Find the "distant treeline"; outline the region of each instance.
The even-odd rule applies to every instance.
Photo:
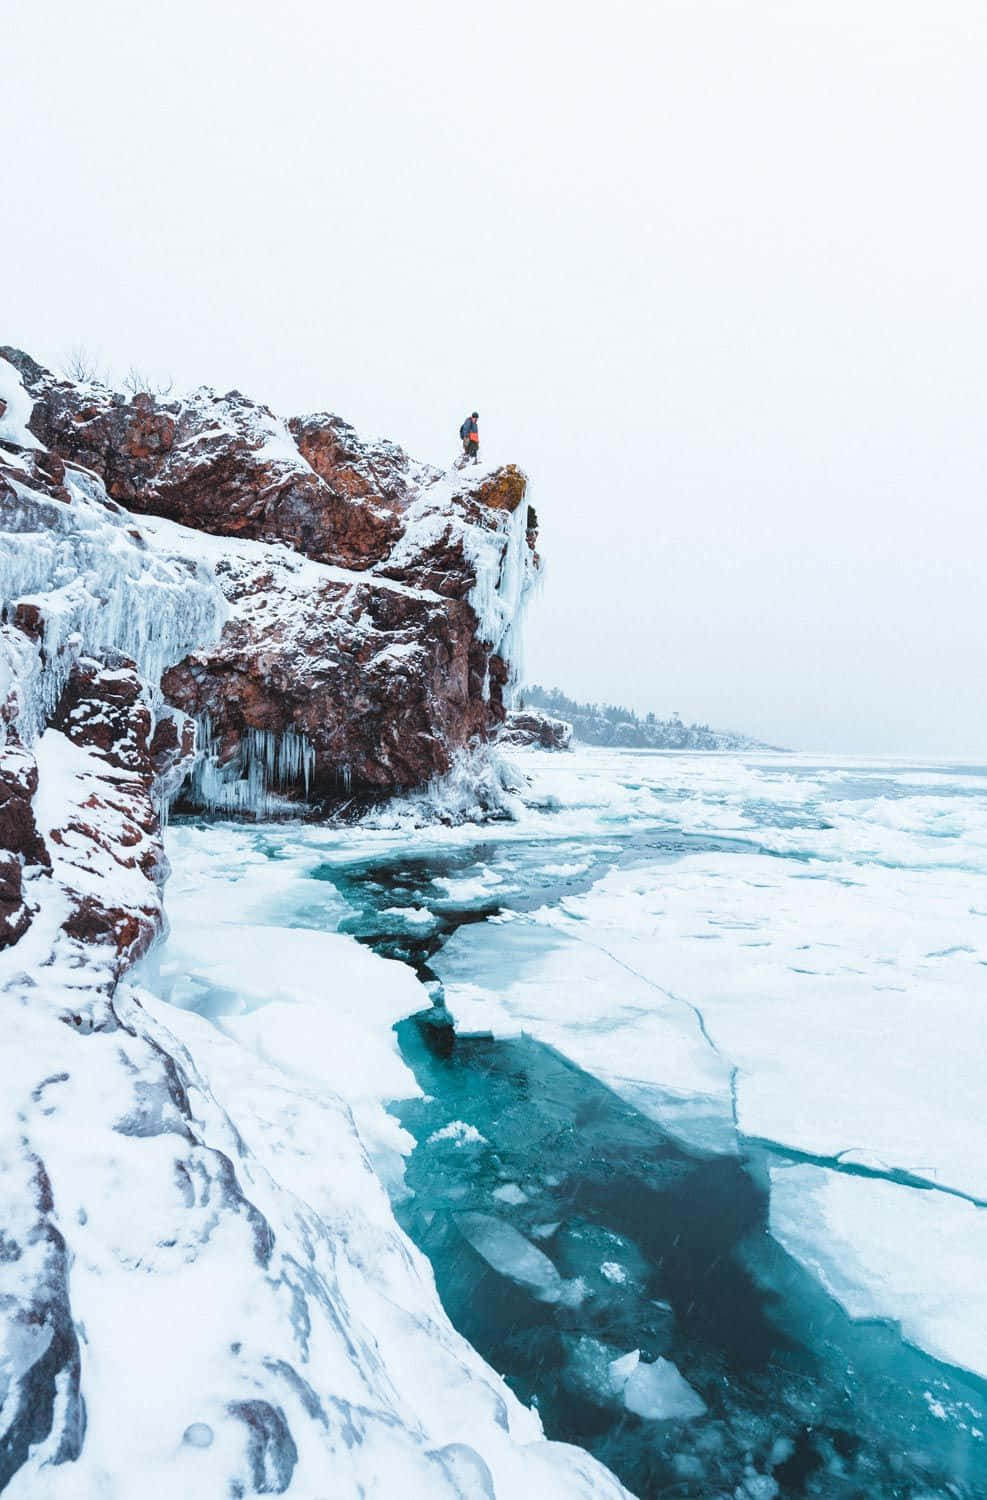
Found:
[[[592,745],[637,748],[716,750],[772,749],[744,735],[714,730],[707,724],[685,724],[677,714],[668,719],[661,719],[651,712],[642,717],[629,708],[620,705],[580,703],[570,698],[559,689],[533,684],[522,689],[521,699],[524,706],[537,709],[571,723],[576,740]]]

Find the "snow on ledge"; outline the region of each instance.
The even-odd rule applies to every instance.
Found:
[[[32,398],[24,387],[22,379],[17,369],[0,356],[0,401],[6,402],[6,409],[0,420],[0,443],[9,443],[22,448],[40,450],[43,446],[28,427],[34,405]]]

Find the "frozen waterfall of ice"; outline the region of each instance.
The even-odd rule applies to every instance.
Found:
[[[464,553],[474,566],[476,580],[468,599],[477,616],[479,636],[507,663],[510,670],[509,690],[513,690],[521,679],[523,669],[522,634],[525,605],[535,580],[535,570],[527,540],[527,504],[523,501],[512,514],[498,517],[496,528],[491,530],[474,526],[463,527]]]
[[[153,707],[162,672],[200,645],[216,638],[227,614],[224,598],[210,570],[151,546],[130,515],[107,500],[101,484],[87,472],[67,468],[65,482],[72,502],[51,498],[14,479],[10,483],[15,497],[4,502],[0,522],[0,590],[5,618],[17,603],[36,604],[43,619],[43,638],[37,647],[28,646],[23,632],[6,629],[3,634],[4,677],[18,697],[18,727],[23,740],[32,744],[50,719],[73,665],[82,653],[106,656],[118,652],[134,660]]]
[[[290,730],[281,733],[247,728],[241,735],[236,753],[226,763],[221,763],[208,713],[196,720],[197,758],[189,780],[188,800],[194,806],[217,811],[244,814],[257,818],[270,817],[298,807],[283,795],[290,789],[301,786],[308,797],[315,761],[315,749],[303,734]]]

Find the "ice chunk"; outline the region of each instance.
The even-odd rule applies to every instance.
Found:
[[[487,1465],[475,1450],[463,1444],[453,1443],[429,1455],[437,1460],[443,1472],[452,1483],[456,1495],[463,1500],[497,1500],[493,1478]]]
[[[642,1360],[638,1349],[617,1356],[612,1348],[589,1336],[567,1340],[570,1352],[565,1371],[565,1383],[600,1406],[621,1407],[647,1420],[689,1420],[702,1415],[706,1410],[705,1403],[686,1381],[673,1363],[660,1357],[651,1363]]]
[[[187,1427],[183,1435],[183,1441],[190,1446],[198,1448],[207,1448],[211,1446],[214,1440],[214,1433],[212,1427],[202,1422],[194,1422]]]
[[[477,875],[463,878],[437,877],[432,880],[432,885],[445,892],[446,898],[458,902],[467,902],[487,897],[493,888],[503,883],[503,877],[495,871],[483,866]]]
[[[475,1126],[460,1120],[456,1120],[435,1131],[427,1138],[427,1144],[431,1145],[445,1141],[449,1141],[460,1147],[466,1145],[487,1144],[486,1138]]]
[[[611,1361],[609,1367],[611,1377],[616,1387],[622,1389],[630,1376],[635,1370],[640,1362],[640,1351],[636,1349]]]
[[[513,1227],[497,1217],[481,1213],[473,1212],[456,1215],[455,1222],[462,1235],[477,1253],[499,1274],[529,1289],[541,1302],[557,1302],[562,1298],[563,1280],[553,1262]]]
[[[707,1405],[682,1376],[676,1366],[660,1356],[654,1363],[638,1362],[623,1387],[623,1401],[628,1410],[647,1420],[689,1420],[704,1415]]]
[[[436,919],[429,909],[418,906],[411,907],[388,907],[383,909],[381,916],[397,918],[404,926],[418,930],[422,930],[436,925]]]
[[[493,1190],[492,1196],[497,1200],[504,1203],[517,1206],[528,1201],[528,1195],[522,1190],[518,1184],[508,1182]]]

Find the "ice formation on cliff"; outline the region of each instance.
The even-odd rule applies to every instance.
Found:
[[[11,476],[8,494],[1,503],[0,598],[5,613],[16,605],[34,608],[41,626],[32,648],[24,631],[3,628],[0,664],[0,702],[12,691],[18,700],[13,713],[21,740],[32,744],[49,721],[75,661],[82,652],[99,656],[119,654],[133,659],[153,705],[163,671],[197,646],[216,637],[227,614],[225,602],[210,568],[158,551],[128,513],[108,500],[100,482],[83,471],[66,467],[64,484],[68,499],[54,498]],[[0,737],[7,731],[0,717]]]

